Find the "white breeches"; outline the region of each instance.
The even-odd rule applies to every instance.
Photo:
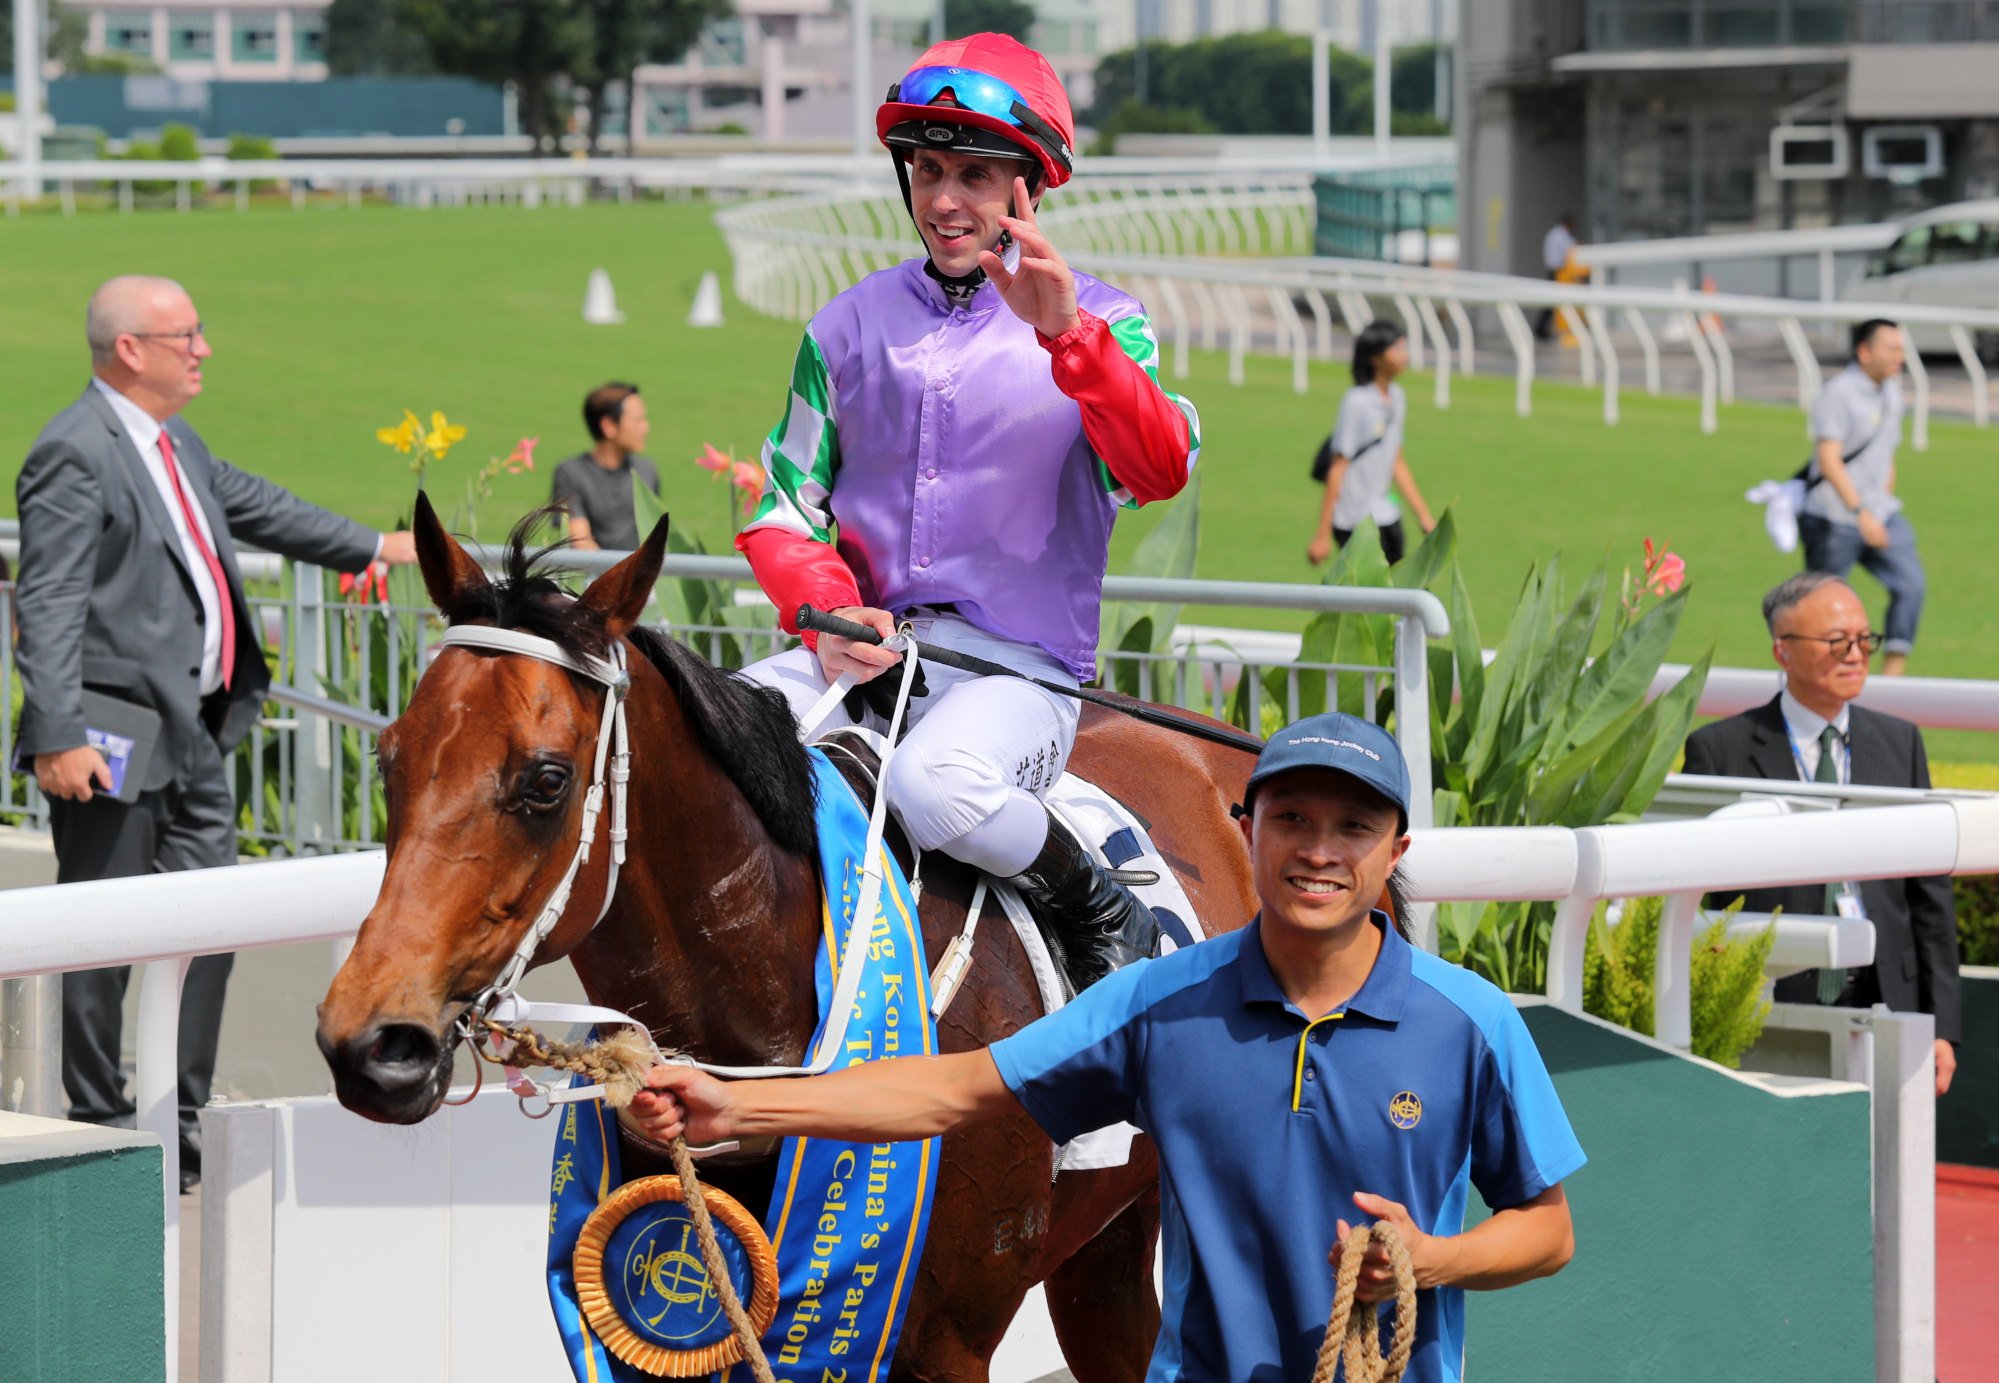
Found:
[[[918,849],[937,849],[998,877],[1012,877],[1029,867],[1045,842],[1048,819],[1038,797],[1059,779],[1075,742],[1080,703],[1016,679],[972,674],[925,660],[922,670],[929,693],[911,699],[905,714],[906,732],[892,759],[887,786],[890,804]],[[1075,676],[1043,650],[988,635],[955,615],[919,615],[911,621],[919,647],[934,644],[1002,664],[1033,677],[1074,687]],[[741,675],[782,692],[801,718],[829,687],[815,654],[801,646],[751,665]],[[821,729],[854,723],[842,707],[836,707]],[[901,677],[900,667],[879,674],[884,681]]]

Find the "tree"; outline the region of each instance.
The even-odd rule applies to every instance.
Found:
[[[944,19],[947,36],[953,38],[984,32],[1006,34],[1024,43],[1028,42],[1037,17],[1033,6],[1025,0],[944,0]]]
[[[571,75],[577,91],[588,111],[587,148],[594,156],[601,133],[606,93],[616,85],[625,84],[629,96],[629,78],[634,67],[642,63],[665,63],[677,60],[694,44],[705,25],[730,13],[729,0],[583,0],[591,19],[591,35],[584,61]]]
[[[727,0],[396,0],[398,22],[420,35],[437,70],[496,84],[514,85],[522,128],[540,146],[564,132],[572,104],[580,97],[592,111],[590,136],[593,144],[604,92],[612,83],[625,81],[638,63],[672,61],[687,50],[707,22],[727,12]]]
[[[326,46],[329,73],[339,76],[429,75],[438,71],[423,34],[403,16],[398,0],[334,0],[327,10]]]

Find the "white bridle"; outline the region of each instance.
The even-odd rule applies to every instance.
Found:
[[[613,642],[610,659],[577,658],[551,640],[519,631],[487,626],[456,626],[445,631],[439,647],[459,646],[527,656],[571,670],[604,686],[607,693],[605,724],[600,725],[591,780],[584,799],[579,845],[569,865],[536,918],[495,980],[473,1002],[471,1012],[488,1015],[503,999],[512,998],[535,953],[559,923],[566,910],[576,878],[590,857],[604,801],[607,771],[611,790],[610,846],[611,853],[603,899],[592,927],[608,912],[626,854],[629,745],[625,703],[631,686],[622,642]]]
[[[626,850],[629,753],[625,703],[631,686],[622,642],[613,644],[611,660],[574,657],[551,640],[518,631],[488,626],[455,626],[445,632],[438,647],[459,646],[530,657],[571,670],[606,686],[609,733],[600,730],[591,784],[586,795],[578,849],[563,876],[497,978],[471,1004],[458,1024],[463,1037],[478,1042],[480,1018],[505,1023],[540,1021],[628,1025],[651,1037],[645,1025],[623,1012],[597,1006],[533,1002],[518,996],[517,987],[531,960],[565,913],[576,877],[589,858],[602,805],[608,763],[611,788],[611,856],[604,898],[592,928],[608,913]],[[829,1069],[843,1048],[873,919],[885,881],[883,868],[887,770],[913,687],[920,656],[915,639],[905,630],[883,644],[904,654],[899,687],[877,780],[877,794],[869,820],[859,901],[848,928],[827,1027],[806,1066],[728,1066],[673,1057],[710,1073],[738,1079],[818,1074]],[[601,1086],[547,1086],[508,1066],[508,1084],[523,1099],[538,1092],[552,1105],[601,1096]],[[822,722],[853,683],[852,675],[842,675],[803,719],[808,733]]]

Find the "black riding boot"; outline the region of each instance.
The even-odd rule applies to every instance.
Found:
[[[1048,836],[1038,856],[1025,871],[1009,880],[1048,934],[1065,952],[1068,970],[1079,991],[1126,964],[1157,954],[1160,932],[1151,912],[1109,871],[1102,867],[1051,812]]]

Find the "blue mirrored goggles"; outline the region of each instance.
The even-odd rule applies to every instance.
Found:
[[[914,105],[933,105],[947,89],[959,107],[1025,128],[1022,115],[1033,121],[1029,105],[1012,87],[996,78],[972,69],[947,66],[934,66],[912,70],[888,94],[889,102]]]

